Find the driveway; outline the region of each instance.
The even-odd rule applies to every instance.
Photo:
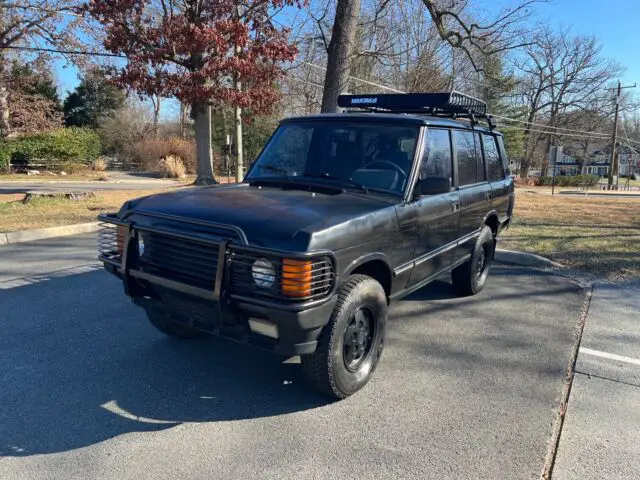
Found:
[[[456,298],[448,282],[436,283],[395,304],[391,311],[387,348],[373,381],[362,391],[343,402],[330,402],[302,385],[296,363],[212,337],[184,342],[167,339],[150,326],[142,313],[124,297],[120,283],[96,267],[92,235],[0,246],[0,478],[25,479],[280,478],[418,478],[484,478],[524,479],[540,478],[584,294],[571,280],[526,269],[496,266],[486,290],[476,298]]]

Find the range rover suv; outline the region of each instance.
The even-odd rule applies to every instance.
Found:
[[[300,355],[302,371],[314,388],[334,398],[346,398],[368,383],[382,355],[389,303],[448,273],[460,295],[475,295],[484,288],[494,256],[497,235],[510,224],[515,194],[501,134],[494,129],[484,103],[457,92],[428,94],[341,96],[338,102],[347,112],[283,119],[241,184],[186,188],[127,201],[117,214],[101,215],[102,228],[99,234],[100,259],[107,270],[122,279],[125,294],[145,310],[152,325],[169,336],[187,339],[208,332],[289,356]]]

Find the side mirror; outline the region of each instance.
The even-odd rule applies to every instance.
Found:
[[[419,196],[434,195],[448,193],[451,191],[451,179],[448,177],[427,177],[427,178],[420,180],[416,188],[416,192]]]

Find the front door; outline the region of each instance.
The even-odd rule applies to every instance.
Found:
[[[421,196],[412,202],[408,207],[416,210],[418,227],[417,238],[417,243],[414,255],[415,265],[409,281],[409,285],[414,285],[450,266],[458,234],[458,226],[460,202],[458,192],[452,188],[450,192],[442,194]],[[450,130],[445,129],[429,128],[419,172],[419,180],[431,176],[453,178],[453,166]]]

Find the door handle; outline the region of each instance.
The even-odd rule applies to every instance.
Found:
[[[452,212],[456,212],[460,210],[460,204],[459,202],[455,202],[451,204],[451,206]]]
[[[492,192],[488,192],[484,194],[486,195],[485,196],[486,200],[491,200],[492,198]]]

